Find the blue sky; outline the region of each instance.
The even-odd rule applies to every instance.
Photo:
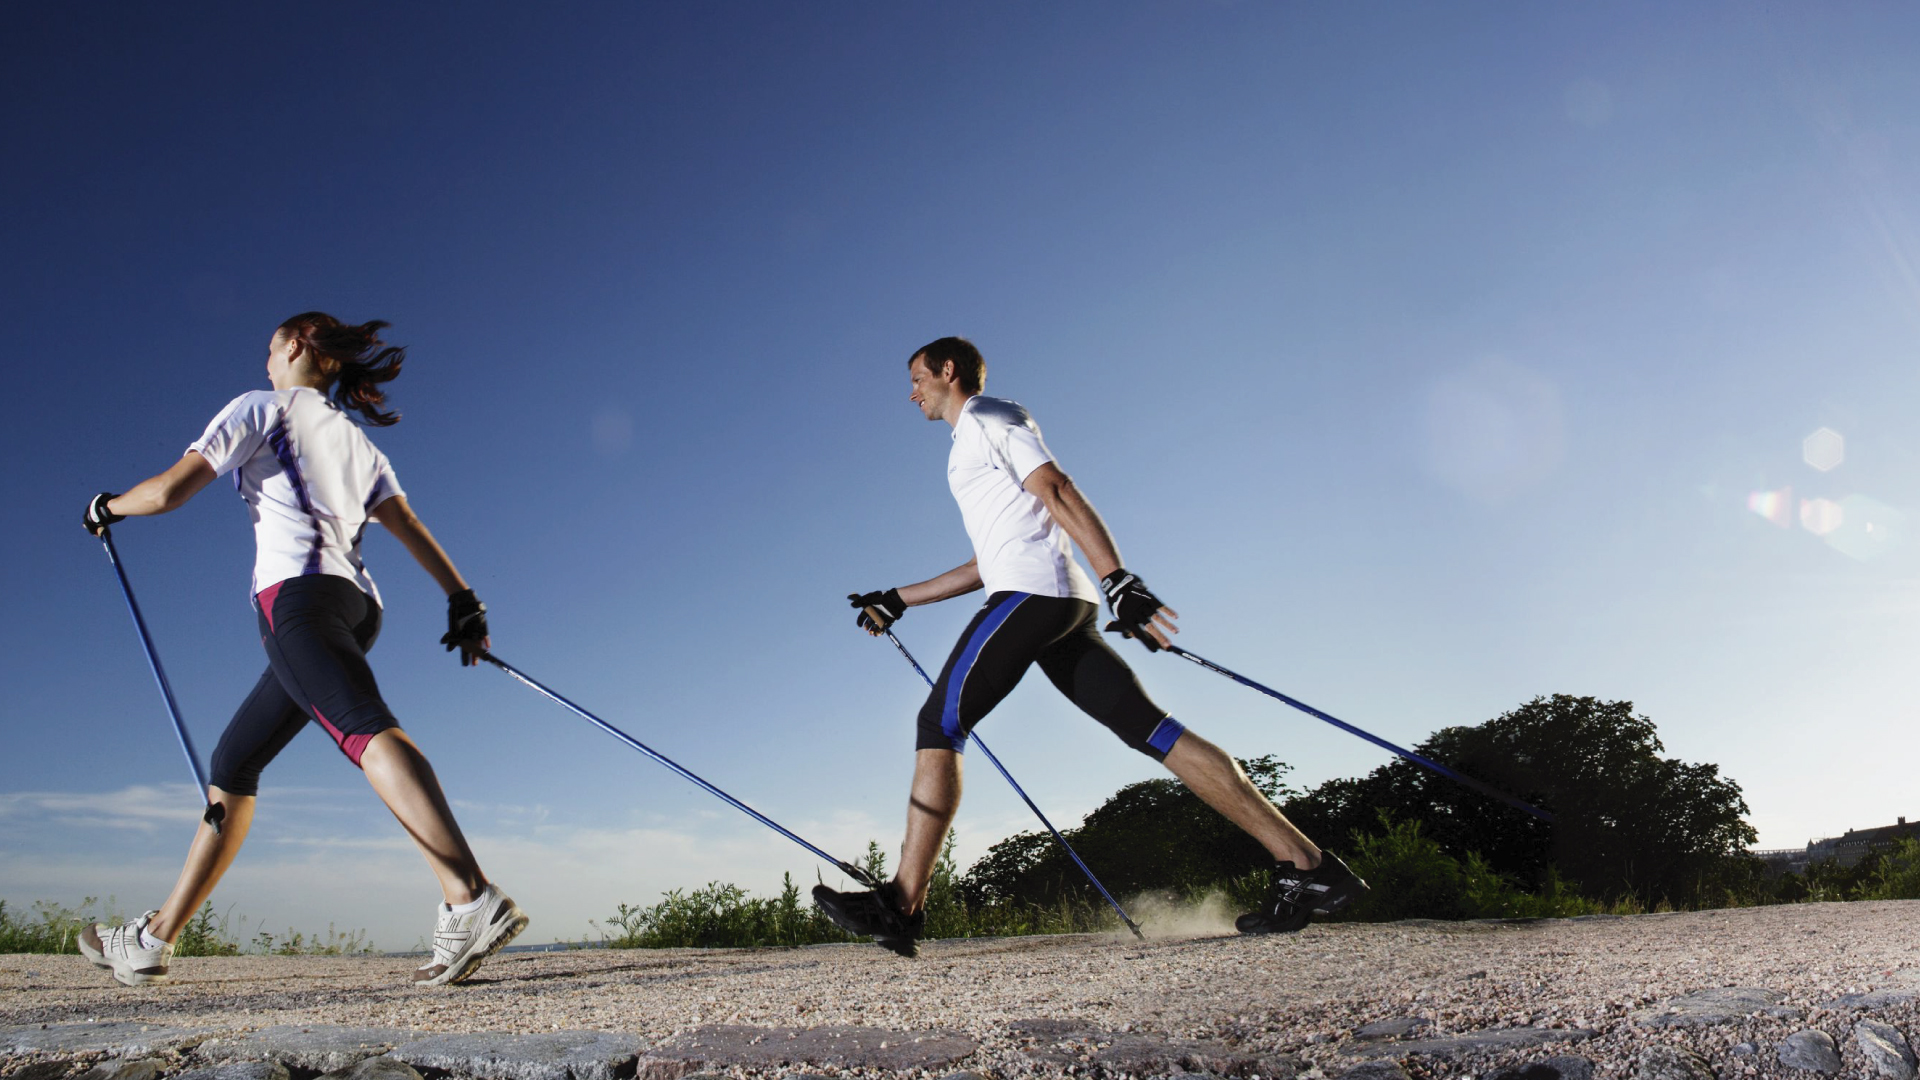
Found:
[[[1184,616],[1183,644],[1405,745],[1556,691],[1636,701],[1680,758],[1717,763],[1744,787],[1766,847],[1919,813],[1904,765],[1914,755],[1920,299],[1920,15],[1892,4],[1778,11],[1746,5],[1305,5],[1225,4],[354,6],[10,10],[0,92],[4,358],[13,382],[0,639],[0,895],[11,903],[111,895],[135,912],[165,895],[189,835],[194,799],[104,557],[75,521],[85,498],[163,469],[233,395],[263,386],[266,338],[294,311],[389,319],[411,356],[393,395],[406,421],[377,435],[417,507],[491,607],[498,653],[834,852],[897,845],[920,683],[890,649],[854,631],[843,595],[926,578],[969,557],[941,468],[949,440],[906,402],[905,357],[934,336],[967,333],[989,358],[989,391],[1026,403],[1144,577]],[[445,605],[390,537],[368,540],[389,617],[373,661],[391,705],[434,760],[485,865],[534,915],[533,940],[579,938],[618,904],[718,878],[762,889],[815,873],[808,855],[493,671],[461,671],[436,646]],[[435,890],[401,833],[327,740],[307,734],[266,775],[259,825],[216,904],[272,928],[366,927],[384,948],[422,936]],[[117,539],[203,752],[264,665],[245,598],[251,539],[238,501],[220,484],[173,516],[122,525]],[[1279,754],[1301,785],[1369,770],[1381,753],[1186,664],[1127,652],[1162,705],[1239,755]],[[1058,822],[1155,770],[1030,679],[982,731]],[[1032,822],[978,761],[958,829],[963,859]],[[932,666],[972,613],[968,598],[910,612],[899,633]],[[1809,466],[1804,441],[1823,427],[1841,436],[1839,465]]]

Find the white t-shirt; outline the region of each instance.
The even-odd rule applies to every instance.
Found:
[[[361,560],[360,541],[371,510],[388,498],[404,494],[388,461],[347,414],[316,389],[299,387],[280,391],[253,391],[237,397],[211,421],[202,437],[187,448],[205,458],[219,476],[234,471],[236,485],[254,521],[257,550],[252,586],[253,594],[291,577],[321,573],[349,578],[378,603],[379,595]]]
[[[959,506],[976,555],[979,570],[986,592],[1017,591],[1041,596],[1077,598],[1098,604],[1101,595],[1073,556],[1072,542],[1041,501],[1021,486],[1031,471],[1053,460],[1036,423],[1022,406],[1009,400],[976,395],[966,402],[954,430],[948,469],[949,486]]]

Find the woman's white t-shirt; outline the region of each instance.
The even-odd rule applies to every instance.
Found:
[[[391,497],[404,494],[388,461],[347,414],[316,389],[301,387],[277,391],[254,391],[239,396],[221,411],[188,450],[200,454],[220,476],[231,472],[253,519],[257,548],[252,584],[253,594],[286,579],[308,574],[330,574],[351,579],[378,604],[379,594],[361,559],[360,542],[372,509]]]

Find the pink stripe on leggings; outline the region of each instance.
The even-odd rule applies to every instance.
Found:
[[[339,747],[352,763],[359,767],[364,749],[374,735],[368,734],[343,735],[315,706],[312,713],[329,733]]]

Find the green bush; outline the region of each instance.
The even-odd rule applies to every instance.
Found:
[[[1371,892],[1342,915],[1353,920],[1378,922],[1412,918],[1448,919],[1562,917],[1594,913],[1604,906],[1577,894],[1552,872],[1541,890],[1530,894],[1496,871],[1476,851],[1458,859],[1425,833],[1420,820],[1395,822],[1382,812],[1380,833],[1356,834],[1348,865],[1369,884]]]

